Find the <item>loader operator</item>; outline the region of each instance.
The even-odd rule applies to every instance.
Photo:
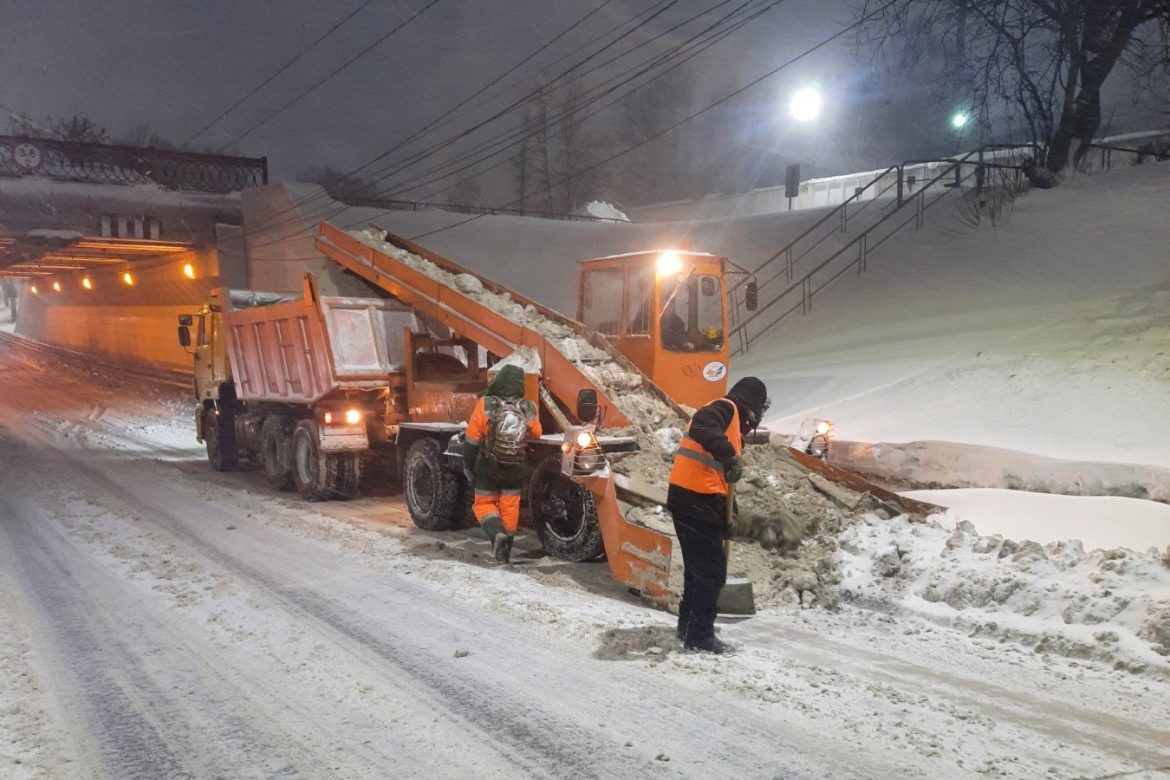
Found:
[[[682,551],[684,567],[684,586],[679,608],[678,637],[687,649],[723,654],[732,648],[717,638],[714,629],[719,594],[726,580],[728,563],[722,541],[731,532],[728,505],[729,486],[739,481],[743,473],[741,455],[744,434],[757,427],[769,403],[765,386],[757,377],[745,377],[737,382],[724,397],[710,402],[695,413],[674,459],[668,487],[667,508],[671,514]]]
[[[540,437],[541,429],[537,410],[532,401],[524,399],[524,371],[516,366],[509,365],[502,368],[475,404],[464,435],[463,458],[474,492],[473,513],[493,547],[494,558],[501,563],[510,563],[511,546],[519,524],[521,496],[525,476],[527,439]]]

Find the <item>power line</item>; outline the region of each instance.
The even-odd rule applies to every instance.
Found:
[[[270,75],[181,144],[179,148],[184,149],[197,138],[220,121],[291,67],[339,28],[367,7],[372,4],[375,0],[367,0],[331,27],[304,49]]]
[[[677,4],[680,0],[658,0],[650,8],[653,12],[649,17],[640,20],[635,26],[601,48],[580,60],[557,75],[553,81],[561,79],[584,64],[645,25],[662,13]],[[495,120],[527,101],[540,92],[536,89],[514,102],[504,109],[459,134],[454,138],[457,140]],[[278,219],[284,215],[293,213],[302,206],[313,200],[318,196],[310,196],[310,197],[297,200],[270,218],[269,224],[254,229],[257,230],[280,225],[271,221]],[[438,142],[427,149],[423,154],[428,155],[438,152],[441,145],[449,145],[449,142]],[[608,36],[610,31],[596,38],[594,42]],[[371,163],[367,163],[355,170],[367,167]],[[380,159],[384,157],[384,153],[374,159]],[[645,11],[633,17],[637,19]],[[295,215],[291,218],[295,221],[297,217]],[[326,206],[325,212],[331,207]],[[623,25],[613,29],[620,29]],[[400,145],[396,143],[395,148]]]
[[[599,64],[595,65],[583,74],[578,75],[574,80],[583,78],[619,59],[664,37],[680,27],[726,4],[732,0],[723,0],[715,5],[701,12],[690,17],[682,23],[676,25],[665,32],[657,35],[649,41],[637,45]],[[644,25],[676,3],[678,0],[673,0],[661,7],[651,6],[655,13],[643,20],[632,30],[626,32],[610,43],[561,72],[553,79],[547,82],[545,86],[563,78],[588,61],[612,46],[630,33]],[[541,92],[539,87],[513,103],[507,108],[459,134],[456,138],[464,136],[489,123],[509,110],[514,110]],[[340,212],[347,207],[330,204],[311,212],[307,216],[303,215],[293,216],[293,220],[305,219],[312,220],[323,217],[327,217]],[[270,218],[269,224],[254,228],[257,230],[280,226],[279,222],[274,224],[271,220],[279,218],[284,214],[293,212],[314,198],[305,198],[297,200],[287,208]],[[413,161],[428,156],[436,151],[438,146],[449,144],[450,140],[435,145],[421,156],[417,154]],[[617,87],[623,86],[643,74],[644,70],[633,77],[624,79]],[[641,66],[639,65],[628,69],[609,80],[622,77]],[[730,15],[736,13],[755,0],[748,0]],[[675,50],[689,43],[692,38],[675,47]],[[373,181],[380,181],[391,174],[387,174]],[[666,55],[654,55],[653,59],[658,59]],[[783,0],[772,0],[772,5],[776,4]]]
[[[869,21],[901,0],[889,0],[886,3],[813,46],[737,89],[641,141],[623,149],[608,157],[581,170],[563,177],[553,185],[556,186],[610,163],[676,129],[682,125],[732,99],[774,76],[788,67],[821,49],[844,35],[851,30]],[[438,234],[481,218],[482,214],[455,223],[451,225],[411,237],[412,241]],[[499,208],[508,208],[522,201],[527,196],[523,196]]]
[[[306,97],[332,78],[391,37],[437,4],[443,0],[431,0],[424,7],[407,18],[387,33],[365,47],[352,57],[291,99],[275,111],[270,113],[243,132],[218,148],[220,152],[245,138]]]
[[[667,61],[704,34],[724,23],[730,18],[742,12],[745,7],[754,0],[748,1],[689,39],[677,45],[667,52],[655,55],[651,58],[621,73],[619,77],[639,68],[643,68],[635,76],[625,79],[617,86],[595,97],[599,99],[610,93],[615,89],[628,83],[652,69],[663,62]],[[740,20],[729,29],[723,30],[698,49],[685,58],[671,66],[668,70],[676,67],[720,40],[738,30],[745,24],[753,20],[763,13],[782,2],[784,0],[769,0],[763,7],[755,9],[745,18]],[[332,203],[330,205],[304,215],[299,215],[282,223],[278,221],[274,224],[270,221],[268,225],[263,225],[254,229],[259,230],[272,227],[278,227],[282,224],[303,220],[309,222],[330,218],[348,209],[348,205]],[[257,248],[287,240],[287,236],[277,239],[271,239],[256,245]],[[727,4],[723,2],[688,19],[687,23],[725,4]],[[617,98],[606,105],[602,110],[619,101],[635,90],[647,85],[643,84],[634,90]],[[298,203],[304,203],[305,200],[293,203],[293,206],[285,211],[295,211],[298,207]],[[305,232],[312,229],[311,225],[300,228],[297,232]],[[524,199],[522,197],[508,206],[514,205]],[[647,61],[652,63],[649,68],[643,67]],[[632,51],[641,47],[635,47]],[[389,209],[380,213],[386,213]],[[555,182],[554,186],[560,182]]]

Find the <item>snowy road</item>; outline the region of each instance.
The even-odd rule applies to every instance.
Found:
[[[118,382],[44,362],[0,339],[0,669],[0,777],[875,777],[1101,777],[1122,771],[1151,778],[1170,763],[1168,681],[1045,656],[916,620],[854,609],[839,613],[774,611],[724,629],[745,651],[724,660],[673,652],[671,619],[607,589],[583,589],[580,582],[602,581],[600,565],[495,569],[471,534],[427,535],[412,531],[400,501],[383,497],[314,507],[269,491],[257,473],[218,475],[208,469],[171,391]]]

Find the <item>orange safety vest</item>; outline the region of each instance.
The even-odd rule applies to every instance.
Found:
[[[685,434],[683,439],[675,455],[669,482],[697,493],[727,495],[728,485],[724,477],[723,468],[700,444]],[[725,434],[737,455],[742,454],[742,438],[738,408],[730,398],[717,399],[732,404],[733,416]],[[689,434],[690,423],[686,428]]]

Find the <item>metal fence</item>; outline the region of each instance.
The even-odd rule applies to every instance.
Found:
[[[0,135],[0,177],[40,176],[56,180],[102,184],[155,184],[170,189],[225,193],[268,183],[267,159],[202,154],[158,149]]]
[[[354,207],[374,208],[385,211],[398,210],[414,211],[434,209],[457,213],[484,215],[509,215],[573,221],[595,222],[629,224],[628,220],[582,214],[573,214],[506,208],[485,207],[459,204],[432,202],[423,202],[376,198],[342,196],[337,198],[341,202]]]

